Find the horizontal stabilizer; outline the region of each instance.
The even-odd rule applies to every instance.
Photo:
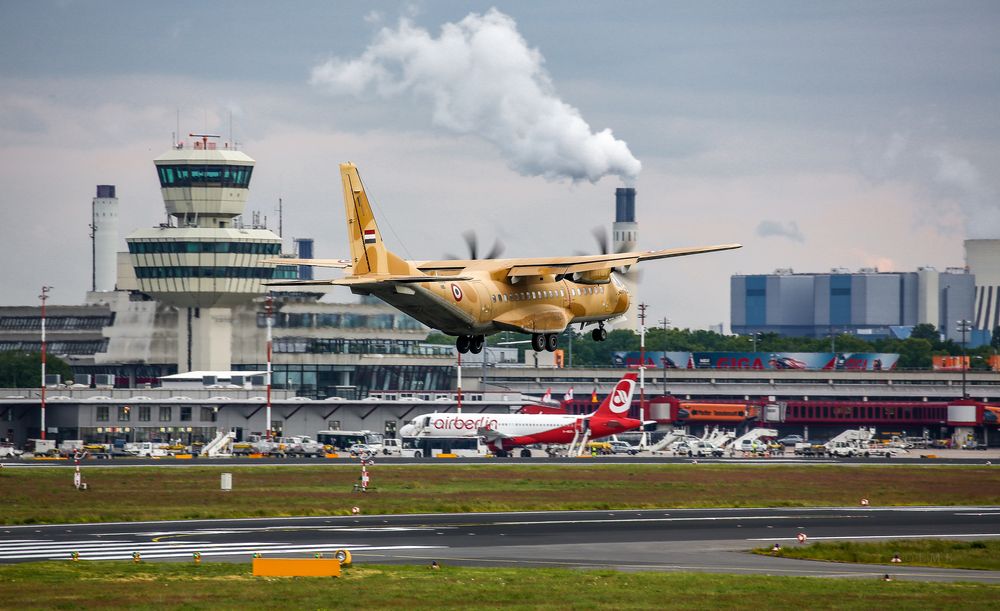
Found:
[[[321,259],[282,258],[270,258],[262,261],[263,264],[272,265],[292,265],[335,268],[344,269],[351,266],[351,262],[347,260]]]
[[[281,286],[326,285],[361,287],[366,286],[371,287],[388,284],[403,284],[468,281],[474,279],[469,276],[435,276],[421,275],[417,276],[395,275],[365,275],[363,276],[350,276],[336,279],[318,280],[278,280],[261,283],[266,286]]]
[[[262,286],[268,286],[279,287],[286,286],[290,287],[301,286],[330,286],[335,284],[335,280],[328,279],[326,280],[279,280],[262,282]]]

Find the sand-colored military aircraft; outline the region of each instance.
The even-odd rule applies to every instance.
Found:
[[[287,265],[305,265],[351,269],[351,274],[338,279],[271,281],[265,285],[291,287],[329,285],[350,287],[353,293],[375,296],[426,325],[449,335],[457,336],[456,347],[460,353],[482,351],[486,336],[506,330],[532,334],[531,346],[535,351],[556,350],[558,335],[572,324],[597,324],[591,335],[598,341],[606,339],[605,321],[621,316],[628,308],[631,296],[615,274],[643,261],[740,248],[739,244],[593,255],[510,259],[453,259],[430,261],[406,261],[386,248],[355,164],[340,164],[351,260],[295,259],[270,259],[268,263]]]

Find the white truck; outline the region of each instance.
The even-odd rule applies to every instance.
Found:
[[[5,458],[15,458],[21,455],[22,451],[13,446],[13,444],[6,443],[2,443],[0,446],[0,459]]]
[[[299,456],[321,456],[325,455],[326,451],[324,444],[314,441],[310,436],[291,436],[286,439],[286,453],[290,455]]]
[[[126,453],[139,457],[164,457],[168,456],[167,450],[163,448],[163,444],[158,442],[137,442],[126,444],[125,449]]]
[[[722,449],[707,441],[699,440],[684,444],[682,444],[677,447],[676,453],[681,454],[685,454],[690,457],[722,457],[725,451]]]
[[[396,455],[398,456],[402,454],[402,447],[400,439],[392,438],[385,438],[383,441],[383,446],[382,451],[383,455]]]
[[[858,429],[849,429],[844,431],[825,444],[828,452],[831,456],[842,457],[859,457],[882,456],[888,458],[905,454],[906,450],[902,448],[893,447],[873,441],[874,435],[874,429],[862,427]]]

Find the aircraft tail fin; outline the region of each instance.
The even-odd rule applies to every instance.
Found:
[[[385,246],[357,168],[352,162],[340,164],[347,226],[354,276],[398,274],[406,274],[410,271],[407,263],[389,251]]]
[[[628,412],[631,407],[633,395],[637,385],[637,374],[629,372],[625,374],[612,391],[602,402],[592,417],[602,418],[627,416]]]

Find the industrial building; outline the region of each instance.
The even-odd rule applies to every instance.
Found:
[[[967,268],[975,277],[975,303],[973,315],[966,319],[971,320],[975,341],[980,344],[988,343],[994,329],[1000,326],[1000,240],[992,239],[971,239],[964,242]]]
[[[731,329],[736,334],[775,333],[780,335],[818,338],[847,333],[870,339],[907,335],[910,328],[918,324],[931,324],[943,332],[948,340],[962,341],[956,321],[973,319],[976,290],[976,275],[963,268],[948,268],[943,273],[929,267],[923,267],[914,272],[881,272],[873,268],[863,268],[854,274],[845,269],[835,269],[827,273],[795,273],[790,269],[779,269],[771,274],[731,276]]]

